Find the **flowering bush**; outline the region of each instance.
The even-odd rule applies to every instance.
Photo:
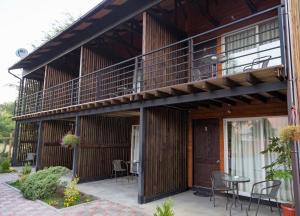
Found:
[[[73,180],[68,183],[64,192],[64,206],[67,207],[75,205],[80,199],[80,193],[77,187],[77,184],[79,180],[79,178],[74,178]]]

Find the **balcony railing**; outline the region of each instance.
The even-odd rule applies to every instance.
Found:
[[[210,37],[214,30],[200,34],[161,48],[146,54],[138,56],[66,82],[23,97],[19,100],[16,112],[16,116],[55,109],[113,98],[126,95],[136,94],[142,92],[169,86],[202,80],[213,79],[221,76],[246,72],[256,69],[263,69],[271,66],[282,65],[284,62],[284,49],[281,25],[281,21],[278,17],[254,26],[249,26],[244,30],[231,34],[214,37]],[[214,31],[222,29],[220,27]]]

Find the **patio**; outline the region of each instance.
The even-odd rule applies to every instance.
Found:
[[[158,205],[160,205],[167,199],[162,199],[145,204],[141,205],[137,203],[137,179],[132,180],[128,181],[127,177],[122,177],[117,179],[117,183],[114,179],[109,179],[79,184],[79,189],[83,192],[94,195],[94,196],[130,207],[134,207],[145,213],[145,215],[152,215]],[[195,196],[193,191],[191,190],[175,195],[168,197],[173,201],[175,214],[178,215],[182,215],[197,216],[201,215],[206,216],[222,216],[229,215],[229,209],[227,212],[225,209],[226,203],[226,199],[221,196],[216,196],[216,207],[214,208],[208,197]],[[258,215],[266,216],[275,215],[279,215],[277,209],[273,207],[273,212],[271,212],[269,206],[261,205],[260,210]],[[248,206],[248,202],[243,202],[243,211],[240,211],[240,207],[233,207],[232,211],[232,215],[246,215],[245,207]],[[247,215],[255,215],[255,212],[257,205],[253,204],[250,211]]]

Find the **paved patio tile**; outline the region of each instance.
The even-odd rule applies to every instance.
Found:
[[[79,205],[59,210],[50,207],[37,201],[31,201],[24,198],[21,193],[14,189],[6,185],[5,182],[12,181],[17,179],[17,174],[0,174],[0,216],[57,216],[55,215],[62,216],[100,216],[117,216],[121,215],[128,216],[141,216],[146,214],[141,212],[138,208],[133,208],[109,201],[103,199],[99,199],[92,202]]]

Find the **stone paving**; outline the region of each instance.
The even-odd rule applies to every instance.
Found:
[[[92,215],[99,216],[116,216],[120,215],[129,216],[138,216],[147,215],[141,212],[139,208],[126,206],[106,200],[100,199],[87,203],[59,210],[56,209],[45,204],[40,201],[31,201],[24,198],[20,192],[12,188],[5,184],[5,182],[17,180],[17,174],[0,174],[0,216],[57,216],[55,215],[62,216],[78,216],[88,216]]]

